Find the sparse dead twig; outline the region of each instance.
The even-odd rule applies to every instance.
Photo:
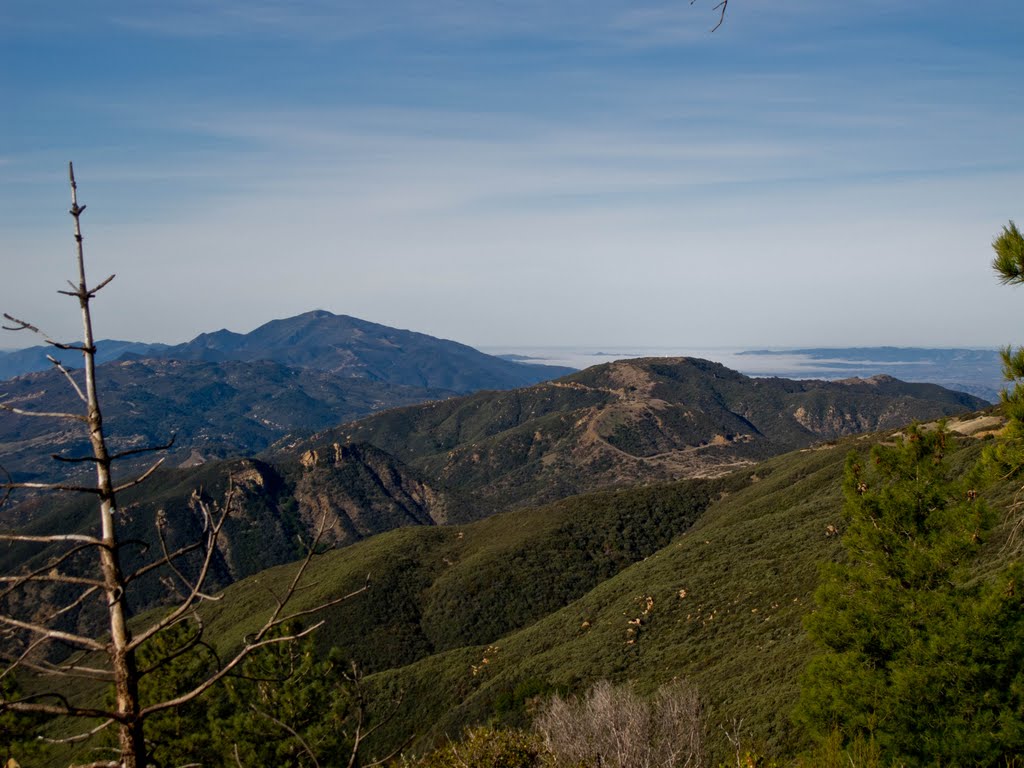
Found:
[[[718,21],[710,31],[714,32],[723,25],[729,0],[722,0],[713,7],[712,10],[720,10],[720,15]],[[690,4],[691,6],[695,4],[696,0],[690,0]]]

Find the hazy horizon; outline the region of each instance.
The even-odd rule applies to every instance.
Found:
[[[613,357],[620,351],[623,357],[636,357],[638,352],[645,350],[652,352],[651,356],[674,356],[670,354],[654,354],[659,351],[686,350],[695,353],[702,351],[722,351],[733,353],[767,350],[781,352],[809,349],[902,349],[943,350],[960,349],[982,351],[994,351],[1004,348],[1006,344],[953,345],[949,344],[849,344],[833,343],[811,344],[784,343],[762,344],[751,343],[717,344],[690,343],[684,340],[678,343],[654,344],[641,341],[627,342],[618,341],[604,344],[591,342],[553,341],[537,344],[526,343],[474,344],[459,336],[437,336],[447,340],[465,344],[488,354],[500,355],[509,354],[552,353],[557,358],[559,352],[572,352],[587,356]],[[187,337],[164,337],[160,339],[111,335],[100,328],[96,329],[101,340],[172,345],[190,342],[200,335],[224,331],[245,335],[270,322],[289,318],[272,319],[249,326],[205,328]],[[46,345],[41,336],[25,331],[12,331],[0,330],[0,352],[11,352]],[[80,330],[71,327],[68,335],[55,340],[72,344],[80,338]],[[433,335],[419,328],[390,326],[402,330]],[[357,319],[381,325],[387,325],[371,318],[361,317]]]

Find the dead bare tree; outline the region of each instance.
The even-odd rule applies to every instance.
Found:
[[[564,699],[556,694],[544,707],[534,723],[558,766],[598,765],[610,768],[699,768],[705,764],[703,736],[705,725],[696,688],[686,681],[678,680],[661,687],[652,701],[644,700],[627,685],[616,687],[607,681],[599,681],[583,697]]]
[[[9,477],[0,486],[0,506],[18,489],[75,492],[97,497],[99,519],[94,531],[29,535],[14,531],[0,532],[0,542],[46,547],[49,554],[43,563],[0,578],[0,657],[7,666],[0,668],[0,680],[15,673],[56,678],[80,678],[98,682],[114,692],[112,702],[78,704],[57,690],[8,697],[0,693],[0,713],[7,711],[99,720],[99,724],[68,740],[83,740],[107,728],[117,728],[117,758],[88,765],[142,768],[147,765],[146,717],[189,703],[237,668],[253,651],[274,644],[291,642],[312,633],[322,621],[292,634],[281,631],[286,625],[350,598],[368,588],[368,584],[310,609],[289,611],[288,606],[307,571],[325,526],[322,521],[285,590],[276,596],[265,623],[199,683],[186,692],[163,701],[147,702],[140,699],[139,680],[159,666],[204,644],[203,625],[196,608],[204,601],[220,599],[206,592],[208,578],[231,503],[231,489],[224,503],[212,504],[195,495],[193,508],[201,515],[203,532],[198,540],[175,549],[169,546],[160,518],[155,527],[160,552],[156,558],[128,573],[123,568],[122,550],[131,543],[119,537],[117,494],[147,480],[163,461],[159,459],[133,479],[117,484],[111,471],[118,460],[167,449],[170,444],[113,452],[109,449],[96,383],[96,347],[92,327],[91,300],[114,279],[112,275],[91,288],[86,279],[81,218],[86,206],[79,205],[73,166],[68,164],[78,280],[59,293],[78,299],[84,331],[80,345],[59,343],[30,323],[6,314],[6,330],[35,332],[56,349],[78,351],[83,355],[84,382],[80,384],[72,371],[50,356],[83,404],[83,413],[31,411],[0,402],[0,409],[26,417],[56,419],[82,424],[89,436],[92,454],[78,457],[53,457],[64,462],[95,466],[96,484],[17,482]],[[130,626],[129,592],[139,579],[163,568],[175,585],[176,601],[146,627]],[[138,668],[139,647],[163,632],[188,622],[194,626],[187,642],[147,669]],[[60,623],[91,603],[104,613],[103,632],[96,637]],[[30,590],[50,589],[59,597],[49,608],[35,603]]]

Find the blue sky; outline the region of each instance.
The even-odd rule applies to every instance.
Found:
[[[732,0],[721,29],[711,0],[664,2],[612,0],[381,0],[375,3],[310,0],[206,0],[199,2],[4,0],[0,5],[0,307],[62,336],[77,332],[75,306],[54,293],[73,272],[65,163],[76,161],[90,269],[96,278],[119,274],[96,309],[101,336],[173,342],[223,327],[244,332],[268,320],[319,308],[480,345],[808,346],[859,345],[982,346],[1024,341],[1024,294],[997,285],[988,267],[991,239],[1009,218],[1024,219],[1024,6],[1018,1]],[[6,336],[0,346],[26,346],[31,340]]]

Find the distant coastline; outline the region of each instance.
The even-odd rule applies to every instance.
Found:
[[[565,366],[580,369],[618,359],[645,357],[697,357],[715,361],[749,376],[831,380],[887,374],[905,381],[931,383],[966,392],[996,403],[1003,385],[1000,354],[998,348],[844,347],[791,348],[697,347],[644,347],[620,348],[620,352],[608,352],[608,347],[585,347],[553,346],[549,347],[482,347],[481,351],[521,362]]]

